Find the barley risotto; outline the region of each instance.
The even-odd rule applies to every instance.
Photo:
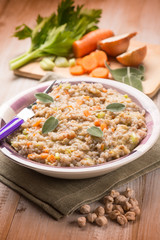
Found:
[[[33,111],[35,112],[35,116],[22,124],[20,128],[7,138],[14,149],[21,155],[31,160],[54,166],[72,167],[91,166],[107,162],[128,154],[134,149],[147,134],[147,129],[145,119],[145,111],[138,106],[125,93],[124,95],[113,89],[105,89],[102,84],[96,83],[87,83],[83,82],[72,86],[70,83],[63,83],[58,86],[54,85],[52,92],[48,94],[55,100],[51,103],[44,103],[37,99],[37,104],[32,107]],[[58,120],[58,124],[56,128],[46,133],[42,133],[42,128],[47,119],[52,116]],[[118,111],[107,110],[106,107],[113,103],[119,103],[125,107]],[[94,128],[102,136],[95,136],[90,130]]]

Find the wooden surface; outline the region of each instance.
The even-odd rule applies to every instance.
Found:
[[[99,240],[103,239],[112,240],[156,240],[160,239],[160,206],[159,202],[160,196],[160,188],[159,184],[160,174],[160,168],[123,186],[119,190],[123,189],[128,185],[134,189],[138,200],[140,204],[142,213],[140,219],[133,224],[129,224],[127,227],[123,228],[117,224],[110,221],[107,227],[101,228],[94,226],[88,224],[85,229],[79,229],[75,222],[77,215],[74,214],[57,222],[38,207],[4,185],[0,183],[0,239],[15,240],[28,240],[32,239],[55,240]],[[58,1],[48,0],[9,0],[0,0],[0,87],[0,103],[4,102],[18,93],[22,91],[38,84],[37,80],[16,77],[9,69],[8,64],[9,60],[27,50],[29,46],[29,39],[21,42],[11,37],[16,26],[22,23],[26,23],[32,27],[38,13],[44,16],[50,14],[56,7]],[[160,5],[160,0],[134,0],[130,1],[126,0],[97,0],[92,0],[84,1],[78,0],[78,4],[86,2],[86,6],[91,8],[95,7],[104,9],[101,21],[99,25],[102,28],[109,28],[114,30],[116,34],[120,34],[126,32],[138,31],[137,40],[154,44],[160,44],[159,30],[160,28],[160,17],[159,13]],[[160,109],[160,91],[153,99]]]
[[[160,71],[159,67],[160,59],[160,45],[151,44],[139,42],[140,41],[131,40],[130,42],[129,49],[127,50],[133,49],[146,45],[147,47],[147,54],[144,60],[143,64],[145,68],[145,81],[142,81],[143,88],[143,92],[150,97],[152,97],[159,91],[160,87]],[[16,75],[35,79],[39,79],[43,77],[46,73],[47,72],[42,69],[41,68],[39,62],[35,61],[37,62],[32,62],[23,66],[20,68],[15,70],[14,72]],[[69,69],[70,68],[61,68],[55,67],[53,72],[64,77],[72,77],[74,76],[70,74]],[[122,67],[124,66],[122,65],[116,61],[117,60],[113,58],[109,58],[110,66],[112,69]]]

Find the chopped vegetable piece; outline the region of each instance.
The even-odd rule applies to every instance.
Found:
[[[73,59],[69,59],[69,66],[71,67],[76,65],[76,61],[75,58],[71,58]]]
[[[48,158],[49,154],[45,153],[41,153],[40,156],[43,160],[44,159]]]
[[[101,40],[105,39],[109,37],[111,37],[115,34],[110,30],[102,29],[98,29],[93,31],[89,33],[88,33],[81,38],[81,39],[74,42],[73,45],[74,56],[78,58],[86,55],[97,49],[97,43]]]
[[[51,60],[50,58],[43,58],[42,62],[41,60],[40,62],[40,66],[43,70],[47,70],[50,71],[48,70],[52,71],[55,65]]]
[[[81,99],[77,99],[76,102],[78,105],[82,105],[83,104],[83,100]]]
[[[101,123],[99,119],[97,120],[95,120],[94,125],[98,127],[99,125],[100,127]]]
[[[97,114],[97,118],[104,118],[105,116],[105,112],[101,112]]]
[[[56,161],[54,160],[56,160],[54,155],[52,154],[48,156],[47,159],[48,161],[52,163]]]
[[[105,129],[107,129],[107,127],[106,123],[101,123],[100,127],[102,131]]]
[[[82,58],[82,66],[86,72],[90,73],[90,72],[98,66],[97,60],[93,57],[90,55],[88,55]]]
[[[56,68],[57,67],[69,67],[69,63],[67,59],[64,57],[57,57],[55,61]]]
[[[139,139],[137,135],[133,132],[132,131],[130,138],[131,142],[135,145],[137,145],[139,141]]]
[[[99,68],[96,68],[91,72],[89,76],[99,78],[107,78],[109,74],[109,70],[107,68],[101,67],[97,67]]]
[[[73,75],[83,75],[85,72],[82,66],[78,65],[74,65],[76,66],[70,67],[70,73]]]
[[[82,58],[77,58],[76,61],[77,66],[78,65],[82,65]]]
[[[87,117],[92,114],[87,110],[84,110],[83,112],[86,117]]]
[[[40,127],[41,125],[42,119],[40,119],[34,123],[33,126],[34,127]]]
[[[109,60],[108,59],[107,56],[105,52],[100,50],[98,50],[93,52],[90,54],[90,55],[96,58],[97,62],[98,62],[98,66],[101,67],[105,67],[105,61]]]
[[[55,159],[58,160],[60,159],[60,154],[59,153],[55,153]]]

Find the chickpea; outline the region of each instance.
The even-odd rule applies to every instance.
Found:
[[[105,213],[110,213],[112,211],[113,207],[113,206],[112,202],[109,202],[105,204]]]
[[[101,227],[105,225],[107,225],[108,221],[106,217],[104,216],[98,216],[95,221],[97,225]]]
[[[89,213],[87,216],[87,220],[91,223],[93,223],[97,217],[98,216],[94,213]]]
[[[124,225],[128,222],[127,218],[123,215],[118,215],[117,217],[117,221],[120,225]]]
[[[124,214],[124,211],[121,205],[114,205],[114,210],[118,210],[121,214]]]
[[[110,196],[113,198],[115,198],[119,196],[121,194],[119,192],[115,190],[111,190]]]
[[[118,218],[117,217],[121,214],[120,213],[118,210],[113,210],[113,211],[109,213],[109,215],[110,219],[114,220]]]
[[[127,198],[126,197],[122,195],[118,195],[115,199],[115,203],[118,204],[123,204],[126,200],[127,202]]]
[[[86,214],[90,212],[90,210],[91,210],[89,205],[85,204],[86,205],[81,206],[79,211],[81,212],[79,213]]]
[[[84,217],[79,217],[77,220],[79,227],[85,227],[86,225],[86,218]]]
[[[136,216],[135,212],[129,211],[125,214],[125,218],[126,217],[128,221],[135,221],[136,217],[135,219]]]
[[[103,207],[101,206],[100,206],[96,208],[95,211],[96,215],[99,216],[103,216],[105,213],[105,211]]]
[[[104,204],[108,203],[109,202],[113,203],[114,201],[113,197],[109,196],[105,196],[103,199]]]
[[[133,196],[134,192],[134,190],[133,190],[128,187],[127,189],[126,187],[126,191],[122,194],[127,198],[131,198]]]

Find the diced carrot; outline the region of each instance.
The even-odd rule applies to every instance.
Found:
[[[35,106],[32,107],[34,110],[37,109],[37,105],[33,105]]]
[[[111,128],[112,132],[116,131],[115,130],[115,128]]]
[[[28,142],[26,144],[28,148],[31,144],[31,142]]]
[[[90,98],[90,96],[83,96],[83,97],[85,100],[89,100]]]
[[[93,110],[100,110],[101,108],[98,104],[97,106],[93,106],[92,109]]]
[[[105,61],[107,61],[107,56],[105,52],[100,50],[99,50],[92,52],[90,55],[94,57],[94,59],[95,57],[98,63],[98,66],[101,67],[105,67]]]
[[[30,159],[34,159],[35,155],[36,154],[28,154],[27,158],[28,157]]]
[[[78,105],[82,105],[84,103],[82,99],[77,99],[76,102]]]
[[[84,110],[83,112],[86,117],[87,117],[92,114],[87,110]]]
[[[72,105],[69,105],[66,107],[74,109]]]
[[[101,151],[105,150],[104,149],[104,144],[101,144]]]
[[[96,59],[90,55],[88,55],[82,58],[82,66],[86,72],[90,73],[92,71],[96,68],[97,68],[98,64]]]
[[[54,98],[59,98],[61,96],[59,95],[58,95]]]
[[[64,89],[64,92],[69,95],[69,94],[68,90]]]
[[[106,93],[107,91],[108,90],[104,88],[103,87],[102,92]]]
[[[101,123],[99,119],[94,121],[94,125],[98,127],[99,125],[100,127]]]
[[[46,159],[49,155],[48,153],[41,153],[40,156],[42,159]]]
[[[73,44],[73,49],[75,57],[79,58],[88,54],[93,51],[97,49],[97,45],[99,41],[105,39],[109,37],[111,37],[115,34],[110,30],[102,29],[99,29],[92,31],[83,36],[80,40],[75,41]]]
[[[43,149],[43,153],[49,153],[49,150],[47,149]]]
[[[55,156],[52,154],[48,156],[47,159],[48,161],[52,163],[56,161]]]
[[[77,57],[76,62],[77,65],[81,65],[82,61],[82,58],[78,58]]]
[[[85,72],[82,66],[80,65],[76,65],[72,67],[70,67],[70,73],[73,75],[83,75]]]
[[[107,125],[105,123],[101,123],[100,127],[102,131],[106,128],[107,128]]]
[[[41,125],[42,119],[40,119],[34,123],[33,126],[34,127],[40,127]]]
[[[109,74],[109,70],[106,68],[102,67],[98,67],[94,69],[90,74],[91,77],[102,78],[107,78]]]

